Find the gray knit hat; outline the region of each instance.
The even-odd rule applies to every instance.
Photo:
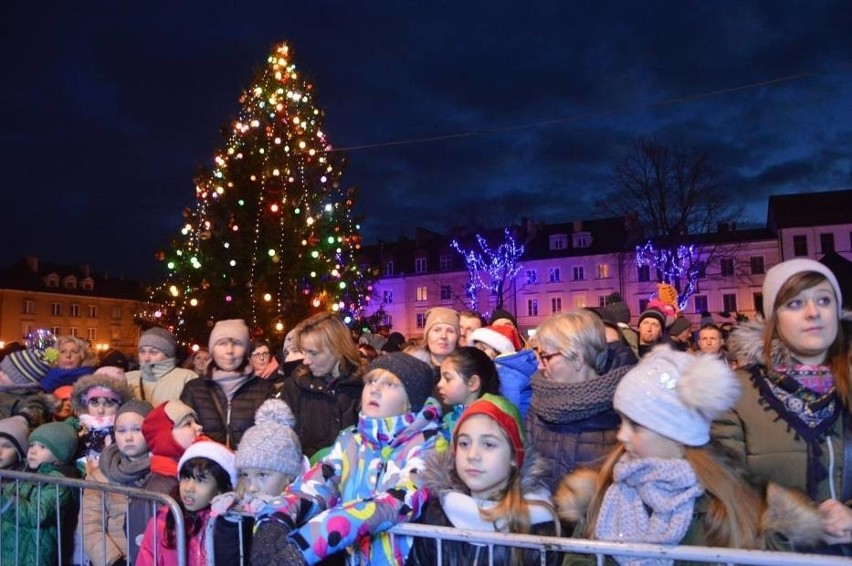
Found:
[[[255,412],[255,424],[245,431],[240,441],[236,455],[236,467],[238,471],[248,468],[276,471],[290,476],[294,478],[302,472],[302,453],[300,441],[294,430],[295,419],[291,410],[287,403],[279,399],[267,399]]]
[[[18,453],[19,459],[24,459],[28,450],[28,438],[30,433],[28,423],[25,417],[18,415],[0,420],[0,436],[9,439],[15,447]]]
[[[175,357],[177,348],[177,343],[175,337],[167,329],[160,327],[153,327],[144,332],[141,336],[138,343],[138,348],[147,347],[153,347],[163,352],[169,358]]]
[[[135,413],[141,415],[144,419],[153,409],[151,402],[134,399],[130,399],[121,405],[116,413],[115,419],[117,420],[120,415],[126,413]]]
[[[50,451],[60,464],[65,464],[70,463],[77,449],[78,437],[76,430],[71,425],[64,422],[52,422],[41,425],[30,434],[29,440],[30,444],[37,442],[41,443]]]
[[[435,383],[435,374],[433,368],[428,364],[409,354],[395,352],[378,358],[369,365],[364,375],[376,369],[383,369],[395,375],[404,385],[411,408],[411,412],[419,412],[432,393]]]

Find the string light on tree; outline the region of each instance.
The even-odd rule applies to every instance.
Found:
[[[662,282],[670,284],[674,288],[678,290],[678,307],[681,311],[686,307],[688,300],[697,290],[697,284],[703,265],[700,261],[697,247],[691,244],[674,247],[657,248],[650,240],[643,245],[636,247],[635,258],[638,265],[657,269],[661,275]]]
[[[477,290],[482,289],[487,290],[497,298],[496,308],[503,308],[505,283],[512,280],[523,267],[517,262],[522,256],[525,250],[524,246],[518,244],[509,229],[504,229],[504,241],[495,249],[491,248],[484,237],[478,234],[474,237],[481,251],[463,249],[457,240],[453,240],[452,246],[464,259],[469,275],[466,291],[472,309],[477,310]]]
[[[166,281],[152,291],[150,305],[160,305],[166,322],[183,342],[205,341],[214,320],[232,317],[245,318],[256,336],[289,330],[294,324],[318,310],[335,310],[354,318],[365,306],[366,286],[354,258],[360,247],[359,228],[351,212],[358,193],[355,188],[344,189],[341,181],[347,158],[334,150],[323,129],[323,114],[315,104],[314,88],[297,67],[288,44],[275,45],[265,63],[239,98],[238,114],[227,129],[223,145],[214,152],[211,168],[200,171],[195,180],[196,207],[185,210],[180,229],[162,258],[168,270]],[[149,318],[147,306],[139,318]]]

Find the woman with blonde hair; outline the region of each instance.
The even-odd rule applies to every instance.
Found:
[[[51,393],[60,387],[67,385],[73,385],[80,377],[94,373],[94,369],[97,364],[97,358],[95,354],[90,348],[88,342],[75,336],[61,336],[56,339],[55,349],[56,353],[50,356],[53,367],[48,371],[40,384],[44,391]]]
[[[299,436],[304,454],[310,458],[319,450],[331,446],[341,431],[357,423],[362,390],[364,361],[360,356],[349,329],[335,313],[319,313],[301,322],[297,327],[295,345],[303,353],[302,365],[293,371],[292,377],[284,381],[279,397],[289,405],[296,419],[295,430]]]
[[[763,319],[738,325],[728,340],[729,352],[744,363],[737,372],[744,392],[737,405],[714,424],[713,436],[734,451],[758,478],[801,490],[821,506],[823,517],[823,541],[831,546],[817,551],[835,552],[852,542],[852,522],[842,529],[833,527],[845,516],[852,516],[852,511],[845,502],[852,500],[852,468],[850,450],[852,396],[849,341],[843,326],[841,289],[836,277],[827,267],[814,260],[799,258],[780,263],[767,271],[763,286]]]
[[[615,443],[620,420],[612,405],[613,394],[620,379],[633,366],[624,364],[606,342],[603,323],[597,315],[585,309],[553,314],[541,324],[534,335],[539,362],[538,371],[531,379],[533,395],[525,423],[530,443],[549,465],[550,473],[547,478],[548,489],[553,490],[562,476],[578,467],[599,467]]]

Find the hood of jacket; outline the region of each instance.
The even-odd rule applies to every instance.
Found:
[[[506,354],[499,356],[494,360],[495,364],[506,366],[528,376],[537,370],[538,363],[535,354],[532,350],[522,350],[512,354]]]

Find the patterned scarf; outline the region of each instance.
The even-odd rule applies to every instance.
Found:
[[[583,420],[612,409],[613,396],[617,385],[623,376],[633,366],[621,366],[605,374],[580,383],[557,383],[538,374],[534,375],[531,381],[533,392],[531,407],[536,414],[547,422],[558,424],[565,424]]]
[[[819,483],[828,477],[828,471],[821,461],[823,453],[821,445],[825,437],[833,428],[841,413],[839,400],[834,385],[834,378],[826,366],[806,366],[794,363],[792,370],[782,365],[763,375],[758,365],[751,368],[751,378],[760,395],[760,400],[766,410],[772,410],[793,430],[796,436],[808,444],[808,456],[806,490],[810,498],[816,498]],[[817,389],[811,389],[808,385],[815,385]]]
[[[693,517],[695,500],[705,492],[690,465],[685,459],[672,459],[650,458],[634,459],[625,455],[613,467],[614,483],[606,490],[595,529],[595,538],[608,541],[660,544],[678,544],[687,533]],[[672,565],[673,560],[648,559],[615,556],[616,561],[623,566]]]

